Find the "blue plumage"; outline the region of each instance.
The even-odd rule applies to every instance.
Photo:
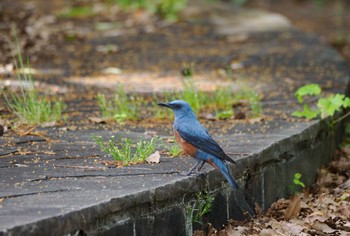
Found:
[[[225,178],[235,191],[233,195],[238,205],[243,211],[247,211],[252,218],[255,214],[246,201],[243,194],[238,188],[236,181],[230,173],[226,161],[234,163],[236,162],[226,155],[222,149],[210,135],[206,129],[201,125],[189,104],[187,102],[180,100],[176,100],[168,103],[158,103],[158,105],[172,109],[175,115],[175,119],[173,125],[173,132],[179,144],[185,152],[198,160],[197,164],[191,168],[187,174],[190,174],[198,165],[197,172],[201,169],[204,163],[208,163],[220,171]]]
[[[210,164],[221,172],[233,188],[237,190],[238,185],[230,173],[225,161],[234,163],[236,162],[226,155],[222,149],[210,135],[206,129],[201,125],[189,104],[187,102],[180,100],[176,100],[169,103],[159,103],[160,106],[164,106],[172,109],[175,115],[173,126],[174,133],[183,149],[190,155],[196,158],[199,162],[192,168],[188,174],[190,174],[193,169],[204,162],[206,162]]]

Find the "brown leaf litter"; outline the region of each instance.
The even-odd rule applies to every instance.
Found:
[[[337,154],[337,160],[333,161],[326,167],[320,169],[318,178],[316,183],[313,187],[291,197],[291,199],[280,199],[271,205],[265,214],[261,214],[256,218],[243,222],[235,220],[231,220],[227,226],[221,230],[216,230],[210,224],[207,235],[204,231],[195,230],[194,235],[205,235],[235,236],[252,235],[261,236],[284,235],[296,235],[300,236],[313,235],[339,235],[341,236],[350,235],[350,147],[343,147]]]

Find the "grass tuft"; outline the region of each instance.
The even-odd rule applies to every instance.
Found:
[[[110,0],[110,2],[114,2],[125,8],[132,9],[145,9],[154,14],[157,14],[162,18],[169,21],[173,21],[177,20],[181,11],[181,10],[185,8],[187,4],[187,0],[156,0],[158,1],[152,0]]]
[[[36,89],[35,90],[32,74],[27,69],[27,73],[23,73],[17,72],[17,78],[20,83],[20,93],[18,94],[9,90],[3,93],[7,104],[19,120],[20,123],[31,125],[36,125],[48,122],[59,121],[62,117],[62,112],[65,108],[65,104],[60,100],[56,100],[51,102],[47,97],[40,95]],[[29,61],[27,61],[27,65],[25,68],[18,42],[17,37],[15,36],[17,59],[18,60],[14,59],[15,66],[17,71],[23,71],[27,68],[30,68]]]
[[[142,99],[127,95],[122,85],[118,85],[117,91],[113,100],[107,101],[106,97],[102,94],[98,94],[97,97],[98,107],[99,105],[103,118],[114,118],[116,121],[121,122],[127,120],[135,120],[139,118],[142,103]]]
[[[190,78],[188,78],[183,80],[183,90],[181,95],[183,100],[187,101],[191,106],[194,112],[197,113],[208,103],[208,96],[203,92],[198,90],[195,85],[192,79]]]
[[[170,152],[171,157],[177,157],[181,155],[183,151],[182,150],[180,146],[176,143],[174,144],[168,148],[169,154]]]
[[[192,228],[192,224],[195,223],[199,223],[197,224],[203,225],[206,223],[204,218],[212,209],[212,204],[214,200],[214,196],[210,195],[208,191],[205,191],[205,193],[200,192],[196,194],[196,200],[193,200],[185,204],[186,216],[186,222],[187,228]]]
[[[158,137],[154,137],[148,141],[141,138],[134,144],[130,138],[122,138],[118,142],[113,135],[106,144],[101,137],[97,135],[94,139],[95,143],[101,147],[101,150],[105,152],[111,156],[117,161],[121,162],[125,166],[131,163],[143,163],[148,156],[152,154],[155,150],[157,144],[161,139]]]
[[[261,98],[255,91],[251,90],[244,90],[240,91],[235,94],[233,99],[236,104],[239,100],[243,100],[247,101],[250,105],[250,109],[253,117],[257,117],[261,115],[263,111],[262,105],[261,102]]]
[[[215,108],[215,114],[216,118],[221,119],[225,119],[229,118],[233,116],[234,112],[232,108],[233,100],[233,95],[231,89],[228,87],[221,87],[223,88],[218,88],[215,92],[214,96],[214,100],[209,103],[212,103]]]

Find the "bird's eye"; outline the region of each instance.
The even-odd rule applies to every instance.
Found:
[[[180,109],[181,107],[181,105],[180,104],[176,104],[175,107],[175,108]]]

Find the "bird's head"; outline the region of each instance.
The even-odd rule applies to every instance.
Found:
[[[159,106],[163,106],[172,109],[175,115],[175,118],[179,118],[185,115],[194,116],[196,116],[195,115],[191,107],[186,101],[180,100],[174,100],[174,101],[167,103],[162,103],[164,102],[158,103]]]

